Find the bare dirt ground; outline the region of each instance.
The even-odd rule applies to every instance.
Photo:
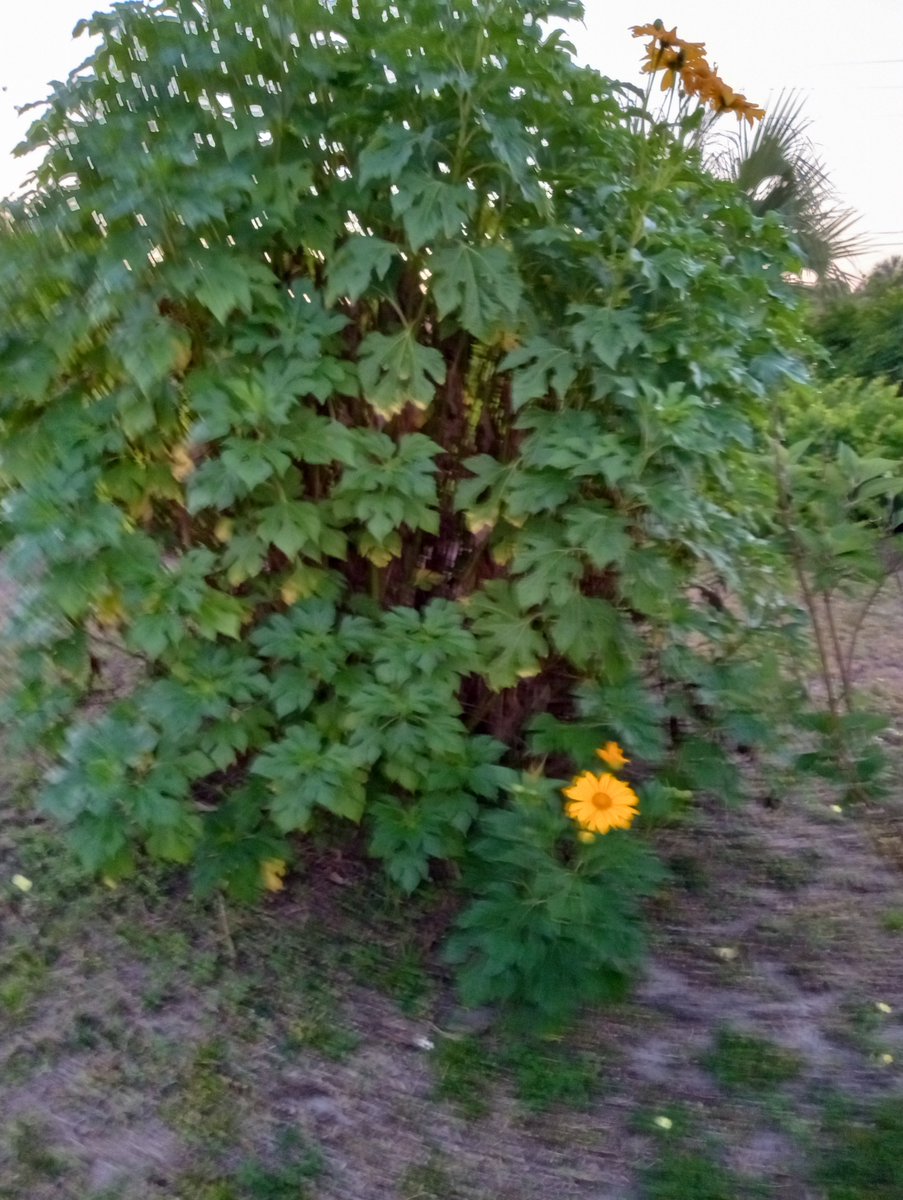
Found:
[[[649,911],[653,945],[647,973],[627,1003],[590,1014],[563,1043],[535,1042],[519,1055],[499,1032],[448,1035],[447,986],[427,952],[429,916],[387,906],[339,859],[256,912],[222,912],[187,897],[181,884],[165,876],[108,891],[87,882],[60,849],[54,833],[19,807],[24,765],[8,762],[0,830],[0,1198],[223,1200],[309,1198],[320,1200],[722,1200],[758,1196],[803,1200],[892,1200],[903,1196],[903,1136],[892,1145],[866,1142],[856,1162],[899,1154],[876,1183],[841,1192],[821,1170],[843,1128],[831,1115],[838,1105],[875,1106],[903,1094],[903,952],[903,595],[889,586],[862,626],[856,684],[888,711],[892,785],[885,801],[839,812],[828,789],[800,785],[780,795],[777,808],[753,800],[729,811],[711,801],[687,824],[659,839],[673,879]],[[33,880],[26,894],[11,885],[16,872]]]

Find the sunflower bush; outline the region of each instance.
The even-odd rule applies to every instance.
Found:
[[[91,870],[118,879],[152,858],[190,865],[197,887],[247,897],[278,886],[306,843],[369,853],[404,892],[460,878],[463,906],[447,949],[467,1000],[524,1002],[555,1015],[623,985],[642,951],[637,909],[661,874],[642,829],[674,812],[688,789],[735,790],[730,746],[768,738],[780,694],[777,559],[755,511],[770,390],[790,370],[799,327],[783,274],[793,267],[778,225],[755,217],[731,185],[711,179],[688,144],[700,112],[686,108],[677,126],[653,122],[639,93],[578,65],[555,20],[581,16],[578,0],[409,0],[392,7],[370,0],[158,0],[120,4],[78,27],[99,39],[89,58],[42,105],[24,147],[46,152],[28,195],[5,206],[0,265],[0,431],[7,559],[25,588],[13,629],[20,653],[19,685],[11,706],[20,732],[53,758],[40,798]],[[750,115],[699,71],[694,77],[713,105]],[[607,772],[588,772],[600,747]]]

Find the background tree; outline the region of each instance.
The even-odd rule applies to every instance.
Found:
[[[829,377],[856,376],[866,379],[885,379],[903,389],[903,267],[899,258],[891,258],[875,267],[859,288],[852,292],[830,293],[814,298],[810,326],[814,337],[826,348],[827,356],[822,369]]]
[[[788,229],[806,269],[814,273],[820,283],[848,280],[848,271],[844,261],[855,257],[862,249],[861,239],[854,231],[859,219],[855,211],[839,203],[826,166],[808,135],[810,122],[804,115],[804,100],[791,92],[782,94],[768,107],[765,118],[753,128],[742,122],[735,131],[714,125],[710,117],[701,134],[706,162],[717,175],[733,180],[748,198],[753,210],[759,214],[776,213]]]

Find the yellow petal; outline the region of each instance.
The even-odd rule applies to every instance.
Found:
[[[283,890],[284,886],[283,877],[286,873],[287,866],[284,860],[273,859],[261,862],[261,872],[264,886],[268,891],[275,892]]]
[[[17,874],[12,877],[12,884],[18,889],[24,893],[30,892],[33,886],[32,881],[28,878],[21,874]]]
[[[122,624],[125,613],[122,603],[121,594],[117,591],[109,591],[100,596],[96,602],[94,608],[96,619],[101,626],[107,628],[116,628]]]
[[[597,756],[608,766],[613,770],[618,770],[630,762],[617,742],[610,741],[596,751]]]
[[[227,544],[231,539],[233,535],[234,522],[229,518],[224,517],[219,520],[214,529],[214,537],[222,544]]]
[[[170,456],[171,468],[171,473],[177,481],[183,482],[195,471],[195,463],[185,446],[179,445],[173,449]]]

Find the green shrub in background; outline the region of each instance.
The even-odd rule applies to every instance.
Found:
[[[823,370],[830,376],[888,380],[899,390],[903,385],[903,344],[899,335],[903,317],[903,266],[899,257],[893,257],[875,266],[864,282],[853,292],[816,291],[808,324],[814,336],[827,352]]]
[[[449,948],[468,1000],[528,1002],[556,1014],[625,980],[642,952],[636,911],[658,870],[636,829],[581,843],[563,812],[560,787],[611,737],[658,777],[638,787],[646,820],[671,811],[677,789],[735,787],[727,744],[767,738],[780,694],[776,551],[761,534],[763,459],[756,430],[768,425],[769,392],[791,369],[799,325],[782,276],[793,267],[777,224],[754,217],[731,185],[709,177],[677,128],[652,124],[635,93],[577,65],[553,19],[580,17],[577,0],[407,0],[396,7],[351,0],[166,0],[122,5],[81,25],[101,41],[85,65],[53,90],[24,145],[47,152],[27,198],[8,205],[0,261],[0,399],[4,517],[11,566],[28,585],[15,625],[22,675],[12,707],[22,733],[55,757],[39,803],[63,825],[88,867],[121,878],[148,856],[191,865],[198,886],[253,897],[303,834],[346,840],[351,829],[405,891],[431,880],[437,865],[461,859],[468,898]],[[738,603],[712,603],[715,579]]]
[[[789,443],[807,441],[807,453],[832,455],[842,443],[863,457],[903,460],[903,409],[898,388],[883,379],[842,378],[828,380],[820,379],[804,384],[791,385],[785,393],[782,406],[786,438]]]

